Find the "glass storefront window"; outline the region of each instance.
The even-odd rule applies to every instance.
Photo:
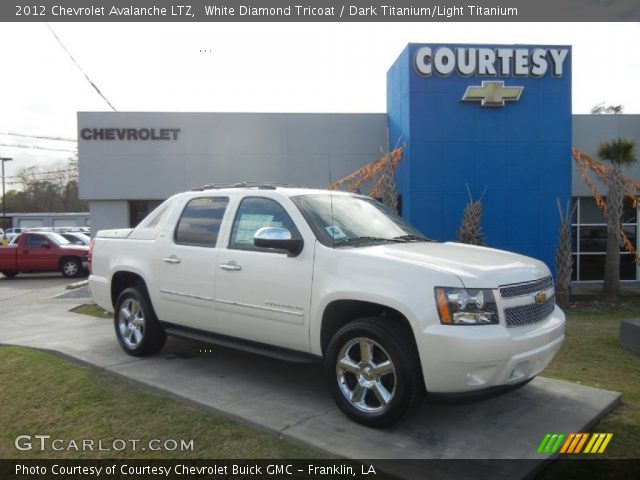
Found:
[[[594,199],[590,197],[579,197],[574,199],[577,204],[576,211],[572,219],[572,246],[574,254],[574,264],[572,275],[572,281],[598,281],[604,278],[604,265],[606,253],[607,233],[606,221],[602,213],[597,206]],[[639,246],[638,221],[638,206],[629,198],[625,198],[622,222],[622,228],[626,235],[637,251]],[[621,247],[620,270],[622,280],[639,280],[638,266],[635,262],[633,255],[629,254],[624,246]]]

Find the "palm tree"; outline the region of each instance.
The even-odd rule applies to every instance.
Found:
[[[623,166],[633,164],[636,160],[634,151],[635,145],[634,140],[621,138],[600,144],[597,153],[599,158],[609,163],[610,167],[605,179],[607,190],[606,204],[607,236],[607,245],[603,289],[603,295],[606,301],[617,302],[620,288],[620,248],[622,244],[621,225],[624,191],[621,170]]]

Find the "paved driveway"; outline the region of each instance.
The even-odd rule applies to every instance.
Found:
[[[55,351],[175,397],[196,403],[248,423],[277,432],[286,438],[316,447],[334,456],[356,459],[445,459],[449,458],[500,459],[530,458],[537,461],[498,464],[506,471],[490,471],[495,478],[524,478],[549,457],[535,453],[537,446],[547,432],[583,432],[621,401],[619,393],[539,377],[520,390],[477,403],[455,406],[423,404],[420,411],[391,428],[380,430],[366,428],[350,421],[335,407],[322,378],[322,371],[318,366],[293,364],[217,347],[210,353],[201,352],[201,345],[171,339],[159,354],[142,360],[128,356],[118,347],[110,320],[69,313],[68,309],[81,302],[77,299],[52,299],[56,293],[64,293],[63,284],[38,284],[38,291],[30,293],[15,283],[8,287],[22,293],[14,298],[4,290],[8,282],[0,281],[0,343],[29,346]],[[423,466],[406,462],[394,465],[394,474],[409,478],[424,478]],[[455,479],[468,478],[459,471],[455,471]]]

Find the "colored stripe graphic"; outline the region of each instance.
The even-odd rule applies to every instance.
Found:
[[[543,438],[536,451],[542,454],[554,454],[557,452],[561,454],[578,454],[582,453],[589,454],[601,454],[605,451],[613,436],[613,433],[571,433],[567,435],[563,433],[547,433]]]
[[[565,453],[568,451],[567,450],[573,441],[575,437],[576,434],[575,433],[571,433],[568,437],[566,441],[563,445],[559,453]]]
[[[613,435],[612,433],[597,433],[596,435],[595,433],[585,449],[584,453],[600,454],[603,453],[611,440]]]
[[[539,453],[550,453],[552,454],[556,452],[561,444],[562,440],[566,437],[564,433],[547,433],[539,445],[537,451]]]

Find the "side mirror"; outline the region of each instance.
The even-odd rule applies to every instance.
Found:
[[[51,247],[52,246],[48,243],[44,243],[41,246],[43,247],[41,248],[50,249]]]
[[[302,238],[292,238],[291,233],[288,229],[276,227],[262,227],[255,232],[254,239],[254,246],[262,248],[267,248],[287,251],[291,257],[299,255],[302,250],[304,242]]]

